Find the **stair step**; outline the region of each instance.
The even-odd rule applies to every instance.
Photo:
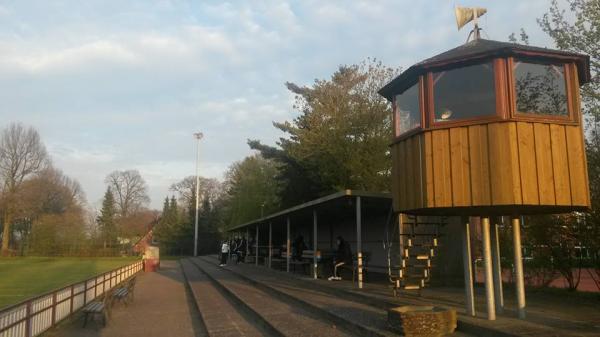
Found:
[[[181,259],[180,263],[186,282],[189,286],[194,300],[200,312],[203,321],[209,333],[216,331],[223,333],[237,332],[246,336],[261,336],[265,334],[250,323],[224,295],[211,283],[206,275],[198,270],[188,259]],[[221,317],[227,315],[228,319],[224,321]]]
[[[233,274],[229,270],[219,267],[214,264],[201,259],[193,259],[192,263],[208,277],[236,306],[245,311],[247,318],[259,323],[270,335],[291,335],[307,326],[326,335],[347,336],[345,332],[333,328],[330,322],[325,322],[314,317],[309,310],[295,306],[275,296],[269,292],[259,288]],[[290,318],[282,319],[282,315]]]
[[[428,254],[410,254],[409,257],[412,258],[416,258],[418,260],[428,260],[430,259],[430,255]]]

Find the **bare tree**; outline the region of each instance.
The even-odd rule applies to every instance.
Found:
[[[34,128],[30,127],[27,128],[19,123],[12,123],[0,133],[0,177],[2,184],[3,223],[2,250],[3,255],[7,254],[10,242],[12,218],[14,210],[15,194],[25,179],[49,166],[49,159],[44,145],[41,141],[39,134]]]
[[[147,191],[148,189],[145,181],[137,170],[128,170],[124,171],[115,171],[109,174],[105,179],[105,183],[109,185],[114,193],[118,208],[119,216],[123,217],[127,217],[135,213],[150,202],[150,199]]]
[[[184,207],[189,207],[195,200],[196,176],[188,176],[182,180],[171,185],[170,190],[178,193],[180,203],[182,203]],[[222,195],[223,191],[222,184],[217,179],[200,177],[200,203],[207,201],[212,203]]]

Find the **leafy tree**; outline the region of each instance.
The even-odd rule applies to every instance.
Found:
[[[277,143],[278,148],[266,146],[257,141],[248,141],[251,148],[259,150],[265,158],[276,160],[281,165],[278,177],[283,188],[280,195],[285,206],[309,200],[322,195],[349,188],[380,191],[388,189],[391,169],[391,162],[388,147],[391,135],[391,105],[376,92],[397,74],[399,70],[384,66],[381,62],[370,59],[360,64],[340,66],[329,80],[318,80],[310,87],[300,86],[293,83],[286,83],[288,89],[296,95],[294,107],[301,114],[291,122],[274,123],[275,127],[284,132],[288,136]]]
[[[543,15],[538,21],[543,31],[547,33],[554,41],[556,45],[559,49],[571,51],[586,54],[590,56],[590,64],[592,79],[589,83],[583,86],[581,92],[584,112],[596,120],[600,117],[600,79],[599,75],[600,65],[600,32],[597,30],[600,25],[600,0],[567,0],[569,6],[570,12],[560,9],[556,0],[553,0],[548,12]]]
[[[279,174],[278,166],[274,161],[266,159],[257,154],[257,155],[247,157],[243,160],[232,164],[226,174],[226,194],[224,202],[224,221],[223,225],[226,227],[240,224],[273,212],[279,208],[279,199],[280,187],[277,180],[273,178]],[[207,205],[202,208],[210,207],[211,206]]]
[[[598,129],[600,121],[600,32],[598,28],[600,24],[600,0],[567,0],[569,7],[569,11],[560,9],[557,1],[553,0],[548,11],[537,21],[542,29],[552,38],[559,49],[586,54],[590,56],[591,81],[582,87],[581,91],[582,101],[582,108],[586,116],[590,132],[587,138],[586,145],[591,201],[592,207],[590,213],[586,214],[583,227],[573,222],[570,227],[578,227],[585,233],[581,235],[581,244],[589,249],[594,269],[590,273],[600,290],[600,182],[599,178],[600,168],[600,143]]]
[[[117,213],[115,200],[112,191],[110,187],[108,187],[105,193],[102,204],[102,208],[98,217],[97,222],[100,229],[101,234],[103,241],[104,248],[111,247],[117,242],[118,232],[116,219]]]

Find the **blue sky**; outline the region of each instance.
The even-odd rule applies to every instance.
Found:
[[[550,0],[506,1],[406,1],[402,0],[362,1],[206,1],[0,1],[0,128],[14,120],[36,127],[41,133],[56,166],[81,182],[91,205],[98,205],[104,190],[104,177],[113,170],[138,169],[147,181],[153,207],[160,208],[170,184],[195,173],[195,142],[191,133],[203,130],[201,175],[220,178],[231,163],[251,153],[245,141],[249,138],[272,144],[282,135],[272,127],[272,121],[290,120],[297,114],[292,108],[293,98],[283,85],[287,81],[308,85],[316,78],[326,78],[341,64],[355,64],[369,57],[375,57],[390,66],[406,68],[416,62],[465,42],[468,28],[457,32],[453,9],[456,4],[488,7],[488,12],[481,20],[485,38],[505,40],[510,33],[524,26],[533,44],[552,47],[552,43],[535,22],[548,8]]]

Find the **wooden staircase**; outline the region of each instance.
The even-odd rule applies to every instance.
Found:
[[[403,218],[399,223],[399,241],[400,250],[396,257],[392,275],[390,275],[394,296],[398,296],[398,291],[402,289],[407,290],[416,290],[420,292],[421,289],[427,286],[431,278],[431,273],[437,253],[439,245],[439,228],[446,224],[446,217],[428,217],[429,222],[420,220],[426,218],[406,215],[399,215]],[[439,221],[431,221],[432,218]]]

